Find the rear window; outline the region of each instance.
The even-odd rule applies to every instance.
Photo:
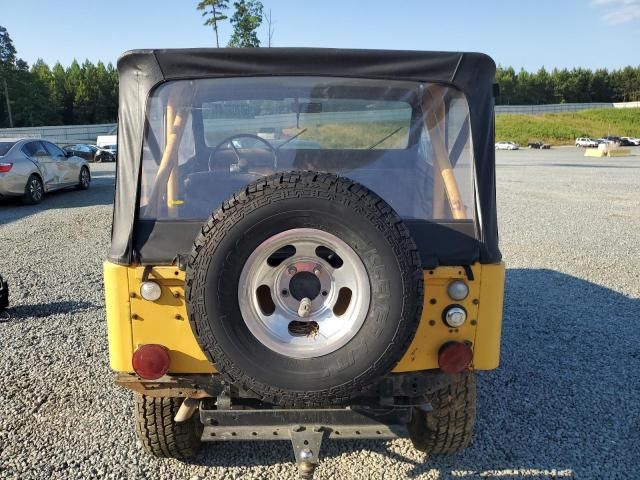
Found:
[[[0,142],[0,156],[5,156],[8,152],[15,144],[15,142]]]
[[[335,173],[361,183],[382,197],[405,219],[473,221],[475,216],[472,143],[467,102],[463,94],[454,88],[430,83],[314,76],[269,76],[264,77],[222,78],[173,81],[165,83],[153,91],[148,101],[142,160],[139,218],[156,220],[175,219],[204,220],[225,200],[251,182],[273,173],[294,170],[310,170]]]

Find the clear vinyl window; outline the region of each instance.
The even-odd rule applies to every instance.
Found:
[[[474,221],[473,158],[467,101],[457,89],[436,84],[381,80],[307,76],[285,77],[272,76],[174,81],[162,85],[153,92],[148,103],[143,154],[140,205],[140,219],[205,219],[225,200],[251,182],[278,171],[313,170],[336,173],[362,183],[382,197],[405,219]]]

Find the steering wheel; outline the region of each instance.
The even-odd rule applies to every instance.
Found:
[[[273,156],[274,162],[273,161],[274,170],[277,170],[277,165],[278,161],[277,154],[277,150],[266,140],[258,136],[258,135],[242,133],[243,134],[236,134],[223,139],[213,150],[209,157],[208,166],[209,171],[213,171],[212,161],[217,153],[226,145],[229,144],[237,159],[238,166],[240,166],[241,158],[240,150],[244,147],[238,148],[233,144],[233,140],[244,138],[249,138],[257,140],[265,145],[271,152]]]

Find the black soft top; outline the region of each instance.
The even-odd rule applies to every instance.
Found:
[[[128,265],[134,261],[134,243],[146,106],[149,93],[161,83],[172,80],[205,78],[274,75],[307,75],[353,77],[440,83],[455,87],[464,93],[468,102],[476,170],[479,240],[468,238],[451,253],[450,245],[447,250],[436,256],[438,264],[496,263],[501,260],[498,242],[495,194],[494,103],[493,91],[495,64],[491,58],[481,53],[290,48],[253,48],[249,49],[200,49],[132,50],[122,55],[118,62],[119,81],[118,157],[111,246],[108,258],[111,262]],[[172,255],[188,252],[174,251]],[[444,242],[450,243],[450,236]]]

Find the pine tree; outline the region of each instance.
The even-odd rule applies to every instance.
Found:
[[[10,127],[14,127],[9,88],[9,81],[13,71],[16,69],[16,54],[17,52],[6,28],[0,26],[0,90],[5,99],[6,111],[6,116]]]
[[[218,24],[228,18],[223,12],[228,9],[228,0],[201,0],[197,6],[197,10],[203,11],[202,16],[207,17],[204,23],[205,26],[212,26],[215,33],[217,49],[219,47]]]

